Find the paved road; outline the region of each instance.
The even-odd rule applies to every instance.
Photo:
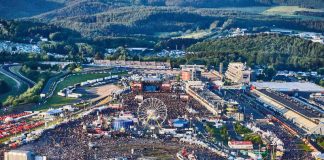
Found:
[[[6,72],[7,74],[12,76],[13,77],[17,80],[28,85],[29,88],[33,87],[35,84],[36,83],[32,81],[24,76],[18,72],[13,71],[12,67],[14,66],[18,66],[16,65],[4,65],[3,67],[2,65],[2,70]]]
[[[228,100],[228,99],[232,99],[238,102],[242,108],[244,112],[244,115],[247,115],[249,117],[253,116],[253,119],[262,119],[266,118],[266,116],[260,112],[260,111],[256,109],[254,105],[256,105],[251,101],[253,100],[247,99],[248,98],[244,97],[244,93],[237,92],[239,91],[237,90],[225,90],[226,92],[226,94],[224,98]]]
[[[18,80],[15,76],[11,74],[2,68],[2,65],[0,68],[0,73],[1,73],[10,78],[14,81],[16,82],[17,86],[17,88],[21,87],[22,83],[22,82]]]
[[[15,72],[14,67],[20,67],[16,65],[11,65],[13,66],[8,66],[8,70],[13,74],[14,74],[26,82],[30,88],[34,86],[36,83],[23,75],[18,71],[16,71]]]
[[[54,77],[52,77],[48,80],[41,93],[44,94],[46,94],[46,98],[48,98],[52,96],[57,86],[57,83],[58,85],[60,79],[68,75],[68,72],[65,72],[64,70],[64,72]]]
[[[254,104],[244,97],[242,93],[238,92],[240,90],[227,89],[221,91],[221,96],[217,91],[213,90],[213,92],[219,95],[225,100],[233,100],[237,102],[238,102],[244,113],[245,118],[248,118],[253,117],[253,119],[263,119],[267,116],[265,115],[259,111],[253,106]]]

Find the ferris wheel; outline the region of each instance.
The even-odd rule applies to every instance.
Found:
[[[163,124],[167,117],[167,108],[165,104],[160,99],[156,98],[147,98],[142,102],[138,108],[138,117],[140,121],[143,125],[154,127],[156,126],[159,127]]]

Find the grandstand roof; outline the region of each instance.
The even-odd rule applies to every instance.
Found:
[[[259,91],[275,100],[280,103],[284,105],[288,108],[292,110],[305,116],[310,118],[321,117],[322,115],[321,113],[315,110],[307,110],[301,106],[295,103],[290,101],[290,100],[284,98],[266,90],[259,90]]]
[[[324,92],[324,88],[320,86],[313,83],[307,82],[252,82],[252,85],[256,87],[258,89],[267,89],[267,88],[278,91],[292,91],[309,92]]]

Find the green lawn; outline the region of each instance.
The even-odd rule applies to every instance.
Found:
[[[4,102],[8,96],[16,96],[21,94],[22,93],[27,90],[28,86],[26,84],[22,83],[21,82],[21,86],[17,86],[19,85],[13,80],[9,77],[8,77],[5,75],[1,73],[0,74],[0,79],[3,79],[11,88],[12,89],[8,92],[4,94],[0,95],[0,103]]]
[[[324,10],[320,9],[314,9],[304,8],[297,6],[276,6],[278,7],[273,7],[263,12],[262,14],[269,15],[276,15],[289,16],[293,16],[296,12],[300,11],[317,12],[324,12]]]
[[[305,144],[301,143],[302,144],[298,144],[298,145],[300,148],[301,149],[307,152],[311,152],[312,150],[310,147]]]
[[[324,141],[317,144],[321,146],[320,147],[324,149]]]
[[[259,14],[269,9],[271,7],[222,7],[218,8],[215,8],[216,11],[216,9],[219,10],[230,10],[237,11],[246,12],[250,13]]]
[[[66,104],[73,103],[74,100],[77,100],[73,98],[68,98],[62,97],[57,95],[58,91],[61,90],[66,87],[69,86],[88,80],[97,79],[97,78],[101,78],[111,75],[108,73],[96,73],[94,74],[83,74],[73,75],[67,78],[63,81],[58,84],[54,92],[53,96],[48,99],[47,101],[41,108],[55,107],[59,107]]]
[[[20,72],[20,70],[22,66],[12,66],[11,69],[11,71],[15,73],[15,74],[19,74]]]
[[[186,34],[186,33],[180,36],[179,38],[189,38],[198,39],[206,37],[210,35],[211,33],[212,35],[212,32],[208,30],[200,30],[198,31],[197,31],[189,33]]]

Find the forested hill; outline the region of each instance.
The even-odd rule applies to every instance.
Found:
[[[95,12],[99,12],[105,9],[112,7],[122,7],[138,5],[139,6],[172,6],[183,7],[208,8],[231,7],[239,7],[262,6],[289,5],[300,6],[310,8],[324,8],[324,0],[0,0],[0,17],[8,19],[28,17],[37,15],[51,11],[58,11],[61,9],[65,10],[70,8],[70,9],[77,5],[84,14],[91,14]]]
[[[105,36],[118,36],[143,35],[155,35],[164,32],[180,32],[193,31],[199,29],[209,29],[213,23],[217,25],[214,27],[221,27],[225,29],[235,28],[239,27],[252,29],[254,27],[273,27],[274,25],[281,28],[290,29],[310,31],[324,32],[324,21],[320,20],[312,20],[292,18],[284,18],[277,16],[255,15],[257,14],[233,10],[225,10],[201,8],[177,7],[163,7],[133,6],[131,7],[127,7],[111,8],[106,11],[89,15],[84,15],[79,7],[78,8],[62,9],[58,11],[54,11],[34,17],[34,19],[40,20],[78,31],[84,35],[92,37]]]
[[[144,4],[149,5],[155,5],[176,6],[180,6],[201,7],[208,7],[206,8],[215,7],[239,7],[256,6],[277,5],[292,5],[305,7],[316,8],[324,8],[324,1],[322,0],[132,0],[136,3]]]
[[[56,2],[48,0],[0,0],[0,18],[13,19],[15,18],[28,17],[36,15],[50,11],[56,9],[63,7],[64,7],[64,3]]]
[[[36,40],[40,40],[41,37],[46,37],[46,38],[50,37],[51,34],[56,35],[55,37],[57,37],[66,41],[71,41],[75,39],[80,39],[81,35],[77,32],[72,30],[56,26],[48,24],[41,23],[28,21],[24,21],[4,20],[0,19],[0,40],[8,40],[17,42],[28,43],[32,41],[30,40],[38,41]]]
[[[272,65],[280,69],[290,68],[303,69],[312,69],[316,70],[320,68],[324,67],[324,45],[299,38],[295,37],[284,36],[276,35],[259,35],[257,36],[245,36],[229,38],[203,42],[195,44],[188,48],[188,51],[198,53],[193,56],[201,57],[205,60],[211,60],[216,59],[220,61],[225,61],[234,60],[245,61],[252,65],[258,64],[259,65]]]

